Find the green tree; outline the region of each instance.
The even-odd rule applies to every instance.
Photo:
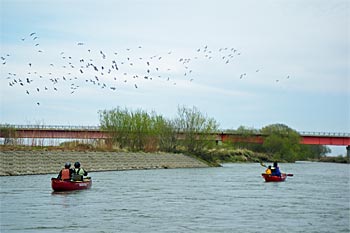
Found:
[[[0,134],[4,139],[4,145],[16,145],[18,140],[17,141],[17,136],[16,129],[9,125],[10,124],[5,124],[0,127]]]
[[[188,152],[195,153],[201,152],[204,148],[211,147],[215,141],[216,134],[215,134],[218,130],[218,123],[212,118],[208,117],[202,113],[195,107],[189,108],[184,106],[180,107],[179,105],[178,110],[178,115],[174,122],[174,126],[177,130],[178,134],[182,134],[183,138],[181,142]]]
[[[156,125],[156,129],[159,147],[160,151],[174,152],[176,149],[177,141],[176,132],[174,126],[173,121],[169,120],[166,119],[161,116],[156,116],[155,121]]]
[[[259,133],[259,130],[253,128],[249,128],[244,126],[241,126],[236,129],[238,130],[235,130],[236,133],[241,135],[244,136],[249,137],[253,135],[255,135]]]
[[[100,125],[101,129],[108,131],[112,136],[112,143],[122,148],[126,147],[128,145],[130,134],[131,128],[130,124],[131,121],[129,111],[126,109],[122,109],[119,107],[111,110],[107,110],[99,111],[100,121]]]
[[[99,112],[100,118],[100,128],[111,133],[112,137],[112,143],[122,148],[127,148],[133,151],[155,151],[159,149],[170,150],[170,148],[174,148],[174,131],[171,123],[161,116],[157,115],[155,112],[149,113],[142,110],[131,111],[119,107],[114,109],[101,111]]]
[[[244,127],[246,126],[241,126],[236,129],[238,130],[234,130],[233,133],[237,134],[241,137],[249,139],[251,137],[253,137],[259,134],[260,134],[260,130],[252,128]],[[234,145],[237,148],[243,148],[258,152],[264,152],[264,149],[261,144],[248,142],[235,142]]]
[[[266,136],[264,140],[263,147],[267,153],[273,154],[275,159],[278,160],[294,161],[298,159],[298,155],[301,149],[300,144],[300,136],[297,131],[294,130],[283,124],[272,124],[261,129],[261,133]]]
[[[325,155],[331,152],[331,151],[329,147],[322,145],[301,145],[301,149],[300,156],[298,159],[302,160],[313,159],[320,159],[325,156],[327,156]]]

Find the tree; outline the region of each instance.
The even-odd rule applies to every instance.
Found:
[[[110,132],[112,136],[112,143],[122,148],[126,147],[128,144],[130,131],[131,129],[130,124],[130,120],[131,122],[129,111],[126,109],[122,109],[119,107],[111,110],[107,110],[99,111],[100,121],[100,125],[101,129],[105,130]]]
[[[299,154],[301,150],[300,143],[301,138],[297,131],[294,130],[283,124],[274,124],[265,127],[261,129],[261,133],[266,136],[264,140],[263,147],[267,153],[273,154],[276,160],[294,161],[298,158],[298,154]]]
[[[246,138],[248,139],[257,135],[261,133],[260,132],[258,129],[250,128],[243,126],[241,126],[232,132],[236,134],[237,134],[241,137]],[[264,149],[263,149],[261,144],[249,142],[236,142],[235,141],[234,146],[238,148],[243,148],[258,152],[264,152]]]
[[[313,159],[322,159],[320,158],[326,156],[326,154],[331,152],[330,148],[326,146],[322,145],[301,145],[301,151],[300,156],[298,159],[302,160]]]
[[[157,116],[155,119],[156,124],[156,128],[158,140],[159,148],[162,151],[173,152],[176,148],[177,143],[177,139],[174,126],[174,123],[170,120],[165,119],[161,116]]]
[[[235,130],[236,133],[246,137],[250,137],[251,136],[259,133],[259,130],[253,128],[249,128],[244,126],[241,126],[236,129],[238,130]]]
[[[7,124],[0,126],[0,133],[4,139],[4,145],[15,145],[17,144],[17,140],[16,129]]]
[[[203,114],[195,107],[189,108],[183,106],[178,108],[178,115],[174,122],[174,127],[177,129],[178,133],[183,135],[182,145],[185,147],[188,152],[197,153],[201,151],[206,147],[210,147],[215,141],[215,134],[218,130],[218,123],[212,118],[210,118]]]
[[[112,143],[122,148],[127,148],[133,151],[155,151],[159,149],[164,150],[169,150],[174,147],[174,130],[171,124],[171,122],[153,112],[151,113],[141,110],[131,111],[119,107],[108,111],[106,110],[99,112],[101,129],[105,130],[111,133],[112,137]]]

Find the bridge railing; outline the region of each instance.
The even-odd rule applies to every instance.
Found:
[[[49,130],[100,130],[100,126],[82,126],[64,125],[20,125],[4,124],[0,124],[0,128],[5,128],[24,129],[34,129],[38,130],[42,129]]]
[[[39,129],[48,130],[77,130],[81,131],[86,130],[100,130],[100,126],[89,126],[83,125],[79,126],[75,125],[39,125],[41,124],[35,125],[26,125],[6,124],[0,124],[0,129],[3,128],[25,129],[30,129],[41,130]],[[327,137],[325,136],[340,137],[350,137],[350,133],[338,132],[322,132],[302,131],[297,132],[302,136],[322,136]],[[234,130],[233,132],[227,132],[228,135],[229,134],[235,134]],[[226,133],[224,130],[223,133]]]
[[[302,131],[297,132],[302,136],[325,136],[342,137],[350,137],[350,133],[331,132],[314,132]]]

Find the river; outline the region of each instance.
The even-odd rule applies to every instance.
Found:
[[[108,232],[198,232],[202,233],[209,232],[309,232],[350,232],[350,173],[348,164],[298,162],[293,164],[280,164],[281,170],[295,175],[280,183],[265,183],[260,174],[265,169],[257,164],[225,164],[220,168],[141,170],[90,173],[93,179],[92,189],[88,190],[62,193],[53,193],[50,186],[51,175],[43,175],[0,177],[1,217],[0,231],[4,233],[9,232],[81,232],[85,233]]]

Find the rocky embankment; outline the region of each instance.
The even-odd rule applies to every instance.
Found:
[[[50,174],[57,174],[63,167],[66,162],[71,162],[73,165],[75,161],[79,161],[88,172],[99,171],[129,170],[138,169],[180,168],[193,168],[208,167],[208,165],[194,158],[181,154],[159,153],[151,153],[101,152],[79,152],[57,151],[0,151],[0,176],[17,175]]]

